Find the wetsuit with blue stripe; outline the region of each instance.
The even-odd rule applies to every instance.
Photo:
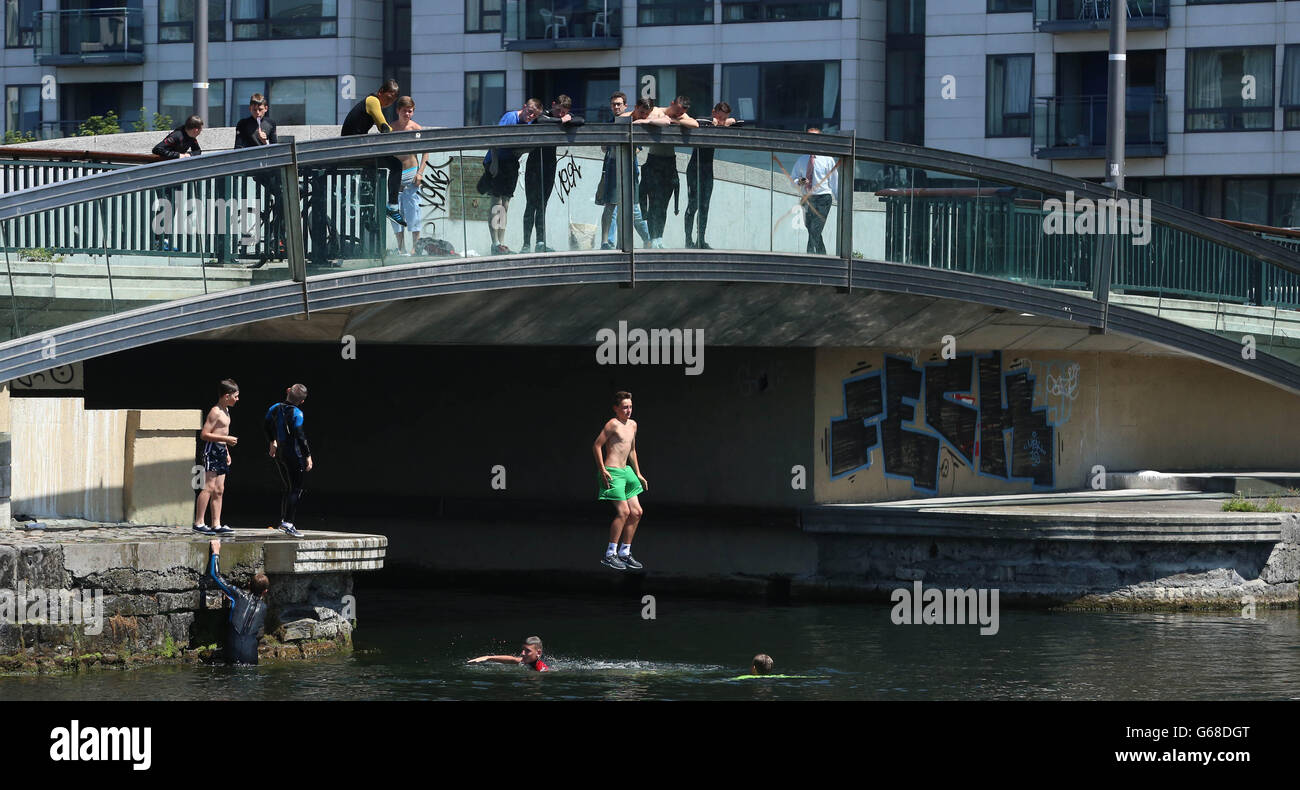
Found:
[[[250,592],[233,586],[219,574],[219,554],[213,553],[210,560],[209,574],[232,603],[227,628],[225,652],[228,662],[254,665],[258,664],[258,646],[268,608],[265,602]]]
[[[276,465],[282,481],[281,518],[282,523],[294,523],[297,507],[303,494],[307,459],[311,453],[303,428],[303,412],[294,405],[287,402],[282,402],[272,406],[267,412],[264,422],[264,431],[267,439],[277,441]]]

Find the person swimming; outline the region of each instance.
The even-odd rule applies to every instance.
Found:
[[[550,667],[542,660],[543,646],[542,640],[536,636],[531,636],[524,640],[519,656],[481,656],[467,661],[467,663],[479,663],[488,662],[522,664],[532,670],[541,672],[550,671]]]
[[[734,677],[729,680],[743,680],[764,678],[781,679],[805,679],[813,676],[793,675],[773,674],[774,660],[766,654],[757,654],[751,661],[750,674]]]

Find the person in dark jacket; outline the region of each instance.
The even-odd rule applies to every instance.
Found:
[[[275,461],[282,483],[281,516],[280,530],[293,537],[302,537],[302,533],[295,528],[293,523],[298,505],[304,492],[305,474],[313,468],[311,453],[303,428],[303,414],[299,407],[307,397],[306,385],[296,384],[286,389],[285,401],[269,407],[264,420],[264,431],[269,441],[269,454]]]
[[[235,149],[278,143],[276,125],[268,116],[269,104],[261,93],[255,93],[250,97],[249,115],[239,121],[236,126]]]
[[[171,132],[158,144],[152,150],[153,154],[168,160],[200,155],[202,151],[197,139],[204,127],[204,122],[198,115],[191,115],[182,126],[178,127]]]
[[[526,205],[523,218],[524,248],[527,248],[534,225],[537,231],[535,252],[554,252],[545,242],[545,219],[546,207],[553,189],[556,173],[556,146],[545,146],[530,150],[525,168],[525,185]],[[561,124],[566,128],[583,125],[586,119],[571,114],[572,100],[569,96],[562,94],[552,101],[551,109],[539,115],[535,122],[541,124]]]
[[[261,93],[254,93],[250,98],[249,115],[237,122],[234,147],[238,149],[278,143],[277,128],[269,116],[269,103]],[[252,175],[252,180],[259,188],[259,195],[267,207],[261,211],[261,221],[267,224],[267,250],[283,249],[283,219],[280,207],[281,181],[278,171],[258,171]],[[265,261],[264,257],[254,268],[260,267]]]
[[[219,572],[219,558],[221,542],[218,538],[210,541],[209,574],[221,590],[232,602],[228,621],[225,654],[228,663],[257,665],[258,661],[258,647],[268,607],[265,601],[269,591],[269,578],[260,572],[253,577],[249,590],[240,589],[230,584]]]

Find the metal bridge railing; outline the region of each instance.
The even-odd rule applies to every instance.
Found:
[[[4,163],[0,201],[0,366],[31,351],[31,340],[80,327],[152,306],[184,305],[208,295],[300,283],[300,312],[313,309],[309,277],[394,266],[466,264],[491,273],[482,288],[569,282],[586,269],[607,277],[611,261],[618,261],[626,284],[646,279],[727,279],[728,261],[780,261],[751,276],[763,281],[888,288],[890,282],[863,276],[870,262],[980,278],[980,289],[1033,289],[1046,314],[1051,300],[1090,299],[1103,330],[1119,308],[1175,323],[1213,346],[1229,326],[1260,333],[1260,349],[1288,361],[1295,353],[1288,338],[1300,333],[1300,242],[1249,233],[1176,208],[1046,172],[949,152],[850,137],[743,128],[685,130],[621,124],[592,124],[572,130],[523,126],[430,130],[209,153],[190,159],[133,166]],[[385,218],[390,156],[414,162],[427,155],[424,169],[401,203],[411,222],[404,228]],[[1132,217],[1108,227],[1096,214],[1117,200],[1133,207]],[[977,298],[963,285],[942,292],[954,298]]]

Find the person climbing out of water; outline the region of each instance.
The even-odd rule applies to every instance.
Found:
[[[228,663],[258,665],[258,647],[264,626],[267,609],[266,598],[269,592],[269,578],[263,573],[258,573],[252,578],[249,591],[232,586],[219,572],[220,539],[210,540],[210,551],[209,574],[221,590],[232,601],[227,627],[225,654]]]
[[[478,663],[489,662],[513,664],[522,664],[529,669],[541,672],[550,671],[550,667],[542,660],[543,648],[542,640],[536,636],[529,636],[524,642],[519,655],[515,656],[498,655],[494,656],[481,656],[470,660],[466,663]]]

